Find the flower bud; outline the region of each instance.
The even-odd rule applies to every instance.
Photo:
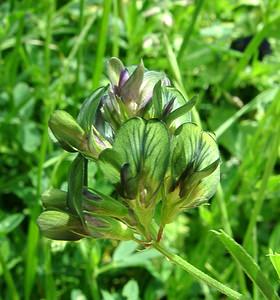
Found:
[[[43,193],[42,196],[42,202],[44,207],[47,208],[65,209],[67,206],[67,192],[62,191],[58,189],[51,188]]]
[[[134,239],[134,235],[132,230],[126,225],[120,221],[116,219],[109,217],[98,216],[91,214],[85,213],[85,223],[88,231],[90,235],[91,236],[95,238],[106,239],[128,240],[132,240]]]
[[[65,212],[53,210],[48,210],[41,213],[37,220],[37,222],[43,235],[48,238],[55,240],[75,241],[80,239],[87,235],[79,219]]]
[[[107,148],[111,148],[111,144],[98,132],[96,128],[92,125],[92,131],[90,135],[89,136],[88,146],[90,155],[89,156],[94,158],[97,159],[100,153]]]
[[[121,219],[126,218],[129,216],[129,211],[127,207],[119,201],[116,200],[109,196],[108,196],[96,191],[89,191],[88,189],[84,189],[83,194],[84,197],[83,202],[83,207],[85,211],[91,212],[97,215],[100,215],[114,217]]]
[[[220,179],[220,172],[219,167],[220,161],[218,148],[215,139],[211,134],[204,132],[196,125],[192,123],[186,123],[175,131],[175,135],[172,141],[173,143],[171,153],[171,176],[165,179],[165,198],[163,201],[161,220],[162,224],[167,224],[173,221],[177,214],[185,210],[199,205],[205,202],[211,198],[215,192]]]
[[[111,90],[103,99],[103,105],[102,109],[104,117],[108,122],[112,124],[115,130],[119,128],[119,126],[131,117],[136,116],[143,116],[146,107],[152,98],[154,86],[160,81],[165,86],[168,82],[164,74],[159,72],[145,70],[142,60],[136,68],[125,68],[121,61],[115,58],[109,60],[107,67],[107,73],[111,83]]]
[[[61,110],[56,110],[52,115],[49,121],[49,126],[52,132],[58,141],[65,150],[70,151],[76,151],[80,150],[83,151],[87,150],[86,139],[84,130],[80,126],[72,116],[66,112]]]

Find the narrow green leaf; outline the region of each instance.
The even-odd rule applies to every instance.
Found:
[[[108,88],[108,86],[104,87],[99,88],[92,93],[83,103],[78,116],[77,120],[80,125],[87,133],[91,132],[91,127],[94,123],[97,110],[100,104],[102,97]]]
[[[80,154],[78,154],[76,158],[73,161],[70,168],[68,180],[68,184],[67,203],[72,213],[80,217],[81,221],[83,222],[82,208],[82,195],[83,187],[85,184],[87,178],[86,169],[86,159]]]
[[[263,272],[250,255],[246,251],[242,246],[237,243],[228,235],[224,231],[220,230],[221,231],[212,231],[217,235],[219,239],[224,245],[229,252],[242,268],[251,280],[255,283],[266,299],[271,300],[279,299],[268,279],[265,277]]]
[[[173,122],[173,121],[189,112],[195,105],[198,98],[194,97],[190,100],[184,105],[180,107],[173,111],[168,115],[167,116],[165,120],[168,126],[169,125]]]
[[[153,92],[152,102],[155,113],[155,117],[159,117],[161,115],[162,109],[162,95],[161,80],[159,80],[154,87]]]
[[[269,257],[271,261],[271,263],[272,263],[275,270],[276,271],[279,278],[280,280],[280,254],[278,253],[272,253],[268,255],[270,256]]]

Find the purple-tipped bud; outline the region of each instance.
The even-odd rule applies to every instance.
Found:
[[[120,221],[114,218],[108,217],[103,217],[93,215],[85,214],[86,227],[92,237],[97,238],[124,240],[130,240],[134,238],[133,231],[126,225]]]
[[[129,77],[129,73],[126,67],[125,69],[124,69],[121,71],[118,85],[119,88],[123,87],[123,86],[127,81]]]
[[[85,197],[90,200],[99,201],[102,199],[101,197],[97,195],[92,193],[85,187],[83,188],[83,192],[82,192]]]
[[[85,221],[86,221],[88,225],[100,228],[106,228],[108,225],[109,224],[100,218],[96,217],[95,217],[91,215],[87,214],[85,214]]]

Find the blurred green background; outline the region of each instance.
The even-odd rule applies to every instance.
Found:
[[[256,299],[263,299],[251,282],[240,274],[240,269],[210,230],[222,228],[244,246],[260,265],[274,287],[279,290],[279,280],[268,255],[272,251],[280,253],[280,162],[279,157],[280,123],[280,2],[276,0],[221,0],[217,1],[125,0],[75,0],[71,1],[61,0],[5,0],[0,2],[0,254],[0,299],[95,299],[115,300],[196,299],[227,299],[215,290],[197,281],[159,256],[154,250],[137,251],[135,243],[85,240],[75,243],[53,242],[40,236],[35,220],[41,209],[40,194],[49,187],[65,188],[68,168],[73,156],[64,152],[50,139],[47,124],[49,116],[55,108],[65,109],[75,117],[84,99],[96,88],[109,82],[103,72],[106,59],[112,56],[120,57],[127,65],[139,63],[142,57],[147,68],[165,71],[173,83],[189,97],[198,95],[198,110],[203,128],[216,133],[222,157],[222,187],[211,201],[211,205],[189,211],[167,228],[164,239],[168,245],[196,266],[233,288]],[[96,167],[91,166],[93,184],[109,194],[111,189]]]

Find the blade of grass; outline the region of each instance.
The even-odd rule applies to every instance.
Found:
[[[269,281],[264,275],[260,268],[253,259],[246,251],[243,247],[234,241],[231,237],[221,230],[222,231],[211,231],[216,234],[219,239],[232,256],[240,265],[245,272],[252,281],[252,282],[256,284],[266,299],[271,300],[279,300],[280,298],[278,297]]]
[[[264,173],[261,180],[261,185],[257,195],[257,197],[250,219],[249,224],[246,231],[243,244],[245,248],[247,248],[254,228],[257,222],[257,219],[261,211],[265,197],[267,184],[270,176],[273,172],[274,166],[278,157],[278,150],[280,142],[280,123],[276,121],[279,120],[280,116],[280,105],[278,104],[280,99],[280,93],[279,91],[275,99],[278,105],[276,106],[274,119],[276,122],[274,126],[273,122],[274,130],[271,135],[270,142],[270,153],[265,165]]]
[[[46,299],[49,300],[56,300],[57,298],[57,293],[55,283],[53,276],[52,266],[51,259],[51,252],[50,243],[47,239],[46,241],[45,239],[43,248],[44,250],[44,278]]]
[[[118,15],[119,9],[118,4],[118,0],[113,0],[113,13],[116,24],[113,27],[113,45],[112,54],[114,57],[118,57],[119,55],[119,40],[120,38],[119,33],[120,35],[118,23],[119,19],[119,13]]]
[[[245,105],[232,116],[229,118],[215,130],[215,134],[217,138],[217,139],[221,137],[240,117],[249,112],[253,110],[256,106],[262,99],[262,96],[261,98],[259,94],[257,97],[256,97],[251,101],[247,104]],[[278,90],[278,89],[273,88],[273,89],[267,91],[264,93],[272,94],[268,97],[267,98],[272,100],[275,96]],[[266,97],[265,94],[263,97]]]
[[[172,71],[175,80],[174,84],[182,94],[186,100],[187,98],[188,100],[187,92],[184,86],[179,66],[177,60],[176,56],[168,39],[166,35],[164,35],[164,43],[167,53],[167,57],[171,71]],[[197,111],[195,107],[193,107],[191,111],[194,122],[200,126],[201,126],[201,122]]]
[[[68,65],[74,58],[77,54],[80,55],[81,47],[87,35],[93,24],[96,19],[96,14],[93,14],[87,21],[86,23],[81,30],[77,39],[66,60],[67,64]],[[80,20],[80,23],[82,23],[85,21]],[[83,19],[85,18],[83,17],[79,17]]]
[[[198,19],[198,17],[201,12],[204,2],[204,0],[199,0],[195,1],[195,8],[194,12],[192,16],[191,22],[184,35],[183,41],[179,50],[177,58],[178,58],[178,61],[181,61],[183,55],[188,45],[190,38],[193,33],[195,26],[196,23]]]
[[[18,300],[20,299],[15,283],[8,267],[0,251],[0,263],[2,266],[3,276],[4,280],[7,285],[8,289],[10,293],[10,299],[14,300]]]
[[[221,184],[219,184],[217,190],[215,200],[216,198],[219,207],[223,228],[228,235],[232,237],[232,229],[229,221],[227,208],[223,191]],[[246,281],[245,280],[244,274],[240,266],[238,264],[237,268],[238,268],[237,276],[242,293],[245,294],[247,293]]]
[[[280,21],[280,17],[278,13],[278,16],[263,26],[263,28],[256,34],[254,36],[247,47],[243,54],[241,58],[234,69],[227,78],[225,78],[223,85],[226,90],[230,89],[234,84],[237,78],[239,78],[238,74],[245,69],[245,68],[248,64],[250,60],[253,56],[256,51],[263,40],[269,33],[272,29],[273,26],[277,25],[279,26]]]
[[[84,9],[85,5],[84,0],[80,0],[79,5],[79,33],[81,36],[82,29],[83,31],[84,21]],[[83,49],[81,48],[79,48],[77,58],[76,78],[77,87],[79,85],[80,79],[80,68],[83,58]],[[75,43],[74,46],[75,47],[77,43]]]
[[[95,60],[92,85],[94,89],[98,88],[102,72],[105,53],[106,44],[107,40],[107,33],[109,26],[109,17],[111,8],[112,0],[105,0],[107,1],[103,1],[103,11],[98,38],[97,50]]]
[[[85,263],[85,269],[87,281],[90,283],[89,286],[91,295],[91,299],[96,300],[101,300],[100,295],[97,278],[96,272],[98,271],[97,265],[95,265],[95,260],[93,259],[91,251],[93,251],[93,249],[85,242],[83,242],[79,244],[79,249]]]
[[[38,201],[31,212],[28,230],[28,234],[26,250],[25,272],[24,281],[24,299],[26,300],[30,299],[36,273],[38,259],[36,254],[38,246],[39,235],[39,231],[35,220],[40,210],[39,204],[39,200],[41,196],[42,183],[43,171],[43,166],[46,156],[48,140],[48,122],[49,116],[54,106],[54,102],[49,99],[50,66],[50,47],[52,35],[51,25],[54,8],[54,4],[53,0],[49,0],[47,4],[48,10],[46,18],[46,38],[44,51],[45,65],[44,73],[45,79],[44,87],[45,93],[45,103],[46,109],[43,118],[43,129],[42,140],[39,154],[39,158],[37,176],[37,188],[36,192]]]

